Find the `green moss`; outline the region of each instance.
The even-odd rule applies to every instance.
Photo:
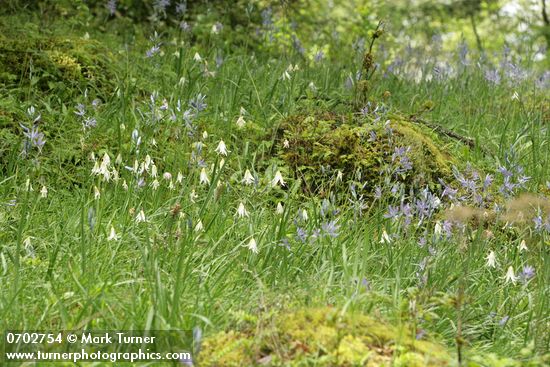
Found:
[[[246,365],[253,365],[252,360],[254,340],[246,337],[246,335],[238,332],[231,331],[227,332],[221,332],[204,341],[203,349],[208,352],[203,354],[204,358],[202,363],[207,366],[217,366],[236,367]]]
[[[292,116],[283,121],[278,130],[278,155],[304,183],[308,192],[318,192],[323,184],[338,171],[342,172],[345,179],[356,179],[360,171],[361,182],[366,183],[365,187],[369,193],[383,178],[386,170],[392,163],[392,155],[397,147],[411,147],[408,156],[412,163],[412,170],[399,174],[399,178],[409,186],[420,187],[429,186],[432,190],[439,186],[438,178],[451,178],[451,166],[458,161],[450,152],[443,140],[427,127],[410,121],[399,115],[388,116],[390,123],[386,127],[383,122],[375,123],[359,115],[324,112],[311,114],[300,114]],[[284,147],[284,140],[288,140],[288,147]],[[372,133],[376,134],[375,141],[371,137]],[[387,127],[391,128],[392,133],[388,133]]]
[[[242,323],[241,314],[237,315],[236,330],[221,331],[205,339],[198,360],[200,366],[272,366],[299,367],[303,366],[340,367],[364,366],[371,367],[397,367],[452,366],[457,364],[454,349],[431,340],[416,340],[412,331],[406,324],[398,328],[385,322],[360,313],[343,313],[341,309],[324,307],[272,311],[256,316],[248,315],[246,324]],[[526,348],[522,353],[524,360],[519,360],[478,352],[473,349],[467,350],[464,356],[465,366],[474,367],[508,367],[525,366],[538,367],[547,365],[550,355],[533,357],[533,350]]]
[[[273,366],[388,366],[399,360],[402,366],[409,366],[408,361],[428,361],[430,366],[447,366],[450,357],[445,348],[432,342],[423,340],[421,349],[416,348],[420,342],[407,335],[413,335],[409,331],[399,330],[388,324],[361,314],[342,314],[340,310],[332,308],[296,309],[290,312],[281,312],[263,319],[259,318],[257,325],[250,325],[239,331],[220,332],[205,340],[200,357],[201,366],[249,366],[258,365],[260,361],[270,361],[268,365]]]
[[[5,33],[0,36],[0,81],[6,84],[29,85],[43,92],[54,93],[64,93],[65,97],[71,96],[73,92],[79,94],[84,87],[103,91],[108,93],[112,92],[115,72],[114,56],[110,50],[97,41],[74,37],[70,38],[43,34],[31,28],[24,31],[25,37],[15,37]]]

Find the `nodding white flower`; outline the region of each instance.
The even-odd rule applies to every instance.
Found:
[[[388,234],[385,229],[384,229],[382,233],[380,243],[390,243],[391,241],[391,240]]]
[[[145,158],[145,159],[144,163],[145,161],[144,169],[148,171],[150,166],[152,162],[152,161],[151,157],[147,154]]]
[[[145,214],[142,208],[139,213],[137,215],[135,219],[135,221],[138,223],[147,221],[146,220]]]
[[[247,185],[253,184],[255,180],[250,171],[250,170],[247,169],[244,174],[244,176],[242,182]]]
[[[505,276],[505,279],[506,283],[510,282],[515,283],[517,280],[518,279],[514,272],[514,270],[512,266],[509,266]]]
[[[495,251],[490,251],[486,258],[486,266],[489,267],[495,268],[496,266],[496,256],[494,252]]]
[[[517,91],[514,91],[513,95],[512,96],[512,100],[518,100],[519,102],[519,93],[518,95]]]
[[[249,215],[243,203],[241,201],[236,211],[236,215],[241,218],[246,217],[250,216]]]
[[[156,179],[150,184],[153,189],[153,190],[157,190],[160,185],[159,181]]]
[[[308,219],[308,214],[306,210],[304,208],[300,214],[300,216],[302,220],[307,221]]]
[[[285,70],[282,75],[281,79],[284,81],[285,80],[290,80],[291,78],[291,77],[288,71],[286,70]]]
[[[442,233],[442,227],[440,221],[438,221],[435,223],[434,230],[434,234],[438,237],[440,237]]]
[[[280,171],[277,171],[272,181],[272,186],[274,187],[278,185],[282,186],[281,187],[286,185],[286,184],[283,179],[282,175]]]
[[[157,168],[155,164],[153,163],[151,167],[151,176],[155,178],[157,177]]]
[[[194,229],[195,232],[199,232],[203,230],[203,224],[201,220],[199,220],[196,225]]]
[[[123,180],[122,186],[125,191],[129,190],[128,189],[128,186],[126,180]]]
[[[203,184],[209,184],[210,182],[210,181],[206,172],[206,169],[203,167],[200,174],[200,183]]]
[[[190,194],[190,201],[193,203],[195,203],[195,201],[198,197],[198,196],[195,191],[194,189],[193,189]]]
[[[298,63],[297,65],[296,63],[292,69],[292,71],[298,71],[299,69]],[[290,65],[289,68],[293,66],[291,65]]]
[[[276,210],[276,213],[280,215],[284,213],[284,208],[282,204],[280,203],[282,202],[278,202]]]
[[[155,138],[152,138],[151,141],[151,145],[155,147],[157,146],[157,143]]]
[[[225,159],[222,158],[219,162],[218,167],[219,165],[220,170],[224,165],[225,163]]]
[[[227,147],[224,141],[222,140],[220,140],[216,149],[215,150],[218,154],[222,155],[227,156],[228,152]]]
[[[176,179],[176,182],[181,183],[182,183],[183,179],[184,178],[182,173],[180,172],[179,171]]]
[[[246,114],[248,112],[244,109],[245,108],[241,106],[240,109],[240,114],[241,116]]]
[[[103,157],[102,162],[99,168],[98,173],[103,175],[105,181],[109,181],[110,177],[110,173],[109,169],[110,165],[110,158],[109,156],[106,152]]]
[[[108,154],[106,153],[105,153],[102,159],[102,166],[109,167],[110,165],[110,158]]]
[[[338,182],[342,182],[343,178],[343,172],[340,170],[337,171],[337,175],[336,179]]]
[[[116,158],[115,162],[118,166],[119,165],[122,163],[122,157],[120,153],[119,153]]]
[[[172,179],[172,174],[170,172],[166,172],[163,174],[163,178],[168,181]]]
[[[202,60],[202,59],[198,52],[196,52],[193,59],[195,60],[193,61],[201,62]]]
[[[520,243],[518,247],[521,253],[523,251],[528,251],[528,248],[527,248],[525,240],[523,239]]]
[[[101,195],[100,191],[97,186],[94,186],[94,199],[99,199]]]
[[[312,82],[310,82],[308,86],[312,92],[317,92],[317,88],[315,84]]]
[[[48,193],[48,191],[46,187],[44,185],[40,191],[41,196],[42,198],[46,198]]]
[[[206,130],[204,130],[202,135],[203,139],[207,139],[208,138],[208,134]]]
[[[107,239],[109,241],[118,240],[118,235],[116,233],[114,226],[111,226],[110,233]]]
[[[259,253],[258,252],[258,248],[257,245],[256,240],[252,237],[249,242],[247,246],[248,249],[255,254]]]
[[[117,170],[115,169],[113,169],[112,174],[112,178],[114,182],[118,182],[119,178],[119,174]]]
[[[175,186],[172,180],[170,180],[169,183],[168,187],[170,190],[174,190],[175,188]]]
[[[26,190],[31,192],[34,191],[34,190],[31,183],[29,178],[28,177],[25,183],[25,186]]]
[[[98,161],[96,159],[95,162],[91,172],[94,175],[98,175],[100,172],[100,166]]]
[[[243,116],[241,114],[237,120],[236,124],[239,128],[243,128],[245,126],[246,122]]]
[[[286,138],[283,142],[283,148],[287,149],[288,147],[289,149],[289,142]]]

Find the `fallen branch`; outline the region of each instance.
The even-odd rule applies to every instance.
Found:
[[[464,136],[459,134],[440,125],[420,119],[416,116],[412,115],[409,121],[422,124],[430,128],[438,133],[454,139],[459,141],[473,149],[478,149],[486,155],[493,157],[495,156],[488,150],[481,146],[477,144],[475,140]]]

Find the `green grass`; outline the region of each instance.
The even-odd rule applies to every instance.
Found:
[[[104,43],[116,54],[117,70],[113,94],[89,88],[87,99],[81,86],[61,98],[34,90],[25,78],[0,87],[1,104],[14,118],[1,126],[14,141],[3,153],[0,205],[0,329],[191,329],[199,325],[207,336],[232,324],[236,310],[259,314],[276,308],[335,305],[363,313],[380,315],[396,324],[413,324],[454,349],[459,322],[465,351],[479,350],[526,360],[549,349],[548,232],[535,233],[531,222],[503,230],[503,222],[488,221],[483,228],[468,225],[463,233],[440,239],[433,235],[436,220],[444,219],[438,213],[421,226],[405,229],[403,222],[383,218],[389,205],[399,200],[387,192],[362,211],[347,182],[331,182],[335,215],[322,214],[322,198],[304,194],[285,162],[273,155],[274,132],[283,119],[305,108],[351,110],[352,91],[343,87],[347,74],[360,65],[336,54],[319,64],[305,62],[297,55],[253,54],[225,46],[223,66],[216,68],[214,59],[220,46],[190,46],[178,32],[163,32],[162,54],[145,59],[145,52],[151,45],[146,34],[136,37],[128,49],[116,35]],[[497,87],[484,79],[481,71],[472,66],[456,77],[413,83],[404,77],[376,75],[369,93],[371,101],[381,102],[385,91],[392,93],[384,102],[391,112],[416,115],[470,138],[493,155],[486,156],[480,149],[457,148],[461,159],[497,177],[495,187],[502,182],[497,170],[513,148],[514,160],[530,178],[524,190],[548,195],[550,172],[548,89],[537,89],[531,80],[510,85],[505,78]],[[18,123],[31,124],[24,111],[32,105],[43,115],[39,128],[47,136],[41,154],[34,148],[26,159],[19,154],[24,137]],[[205,94],[208,107],[197,115],[195,135],[189,136],[181,115],[189,100]],[[331,219],[337,219],[338,237],[325,236],[303,243],[297,239],[298,227],[311,232]],[[89,112],[94,97],[102,101],[94,113],[98,126],[84,131],[75,110],[76,103],[85,103]],[[144,175],[147,185],[137,188],[138,176],[124,167],[143,163],[148,155],[157,167],[159,187],[154,189],[151,166]],[[92,173],[92,151],[99,163],[107,153],[120,179],[107,181]],[[519,273],[524,265],[534,266],[537,275],[527,283],[504,281],[509,265]],[[197,142],[203,143],[202,154],[210,184],[200,184],[200,170],[194,155]],[[180,99],[182,106],[175,122],[160,108],[164,98],[172,110]],[[150,94],[157,91],[156,109],[161,120],[151,124]],[[270,181],[280,169],[288,186],[274,188]],[[256,185],[243,185],[242,178],[248,168],[258,180]],[[490,250],[497,254],[497,267],[488,268],[485,259]],[[214,151],[222,139],[230,152],[225,158]],[[286,81],[280,78],[291,63],[300,66]],[[205,63],[192,60],[197,51],[215,76],[204,76]],[[242,201],[250,215],[240,219],[234,214]],[[242,106],[246,110],[243,130],[235,125]],[[390,243],[380,243],[383,231],[397,235]],[[246,248],[252,237],[258,244],[258,254]],[[139,150],[131,136],[135,128],[141,137]],[[427,261],[419,277],[426,276],[425,284],[416,276],[422,261]],[[142,209],[147,221],[137,223],[136,216]],[[421,112],[426,101],[433,101],[433,109]],[[428,246],[417,245],[421,236],[427,236]],[[521,241],[526,240],[528,252],[517,249]],[[285,207],[282,214],[275,212],[279,201]],[[318,89],[313,95],[308,86],[312,81]],[[119,238],[108,240],[112,227]],[[309,219],[296,219],[306,209]],[[47,197],[41,197],[41,187],[47,187]],[[92,40],[101,35],[90,29]],[[527,356],[520,353],[527,347],[531,348]],[[169,171],[171,179],[162,178]]]

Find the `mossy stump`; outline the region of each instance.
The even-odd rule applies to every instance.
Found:
[[[322,192],[327,182],[338,175],[345,181],[351,180],[360,182],[367,195],[371,195],[376,187],[389,175],[412,188],[428,188],[435,190],[440,187],[439,179],[450,179],[452,175],[452,167],[458,161],[452,153],[451,144],[426,126],[409,120],[399,115],[388,115],[385,120],[374,121],[360,114],[339,114],[330,112],[294,114],[283,121],[277,129],[277,154],[302,182],[305,192],[316,194]],[[400,150],[405,150],[407,158],[411,165],[410,169],[391,173],[392,167],[398,167],[401,162]]]

